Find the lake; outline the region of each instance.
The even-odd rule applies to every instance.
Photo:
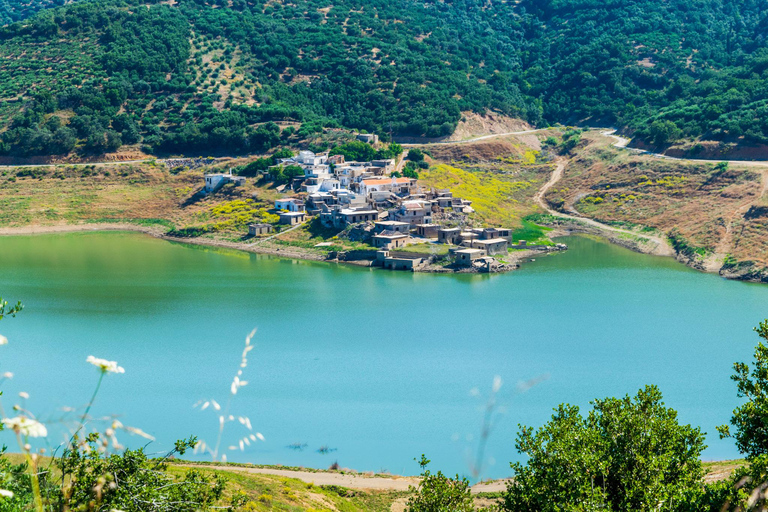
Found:
[[[97,382],[97,370],[84,361],[90,355],[117,360],[127,373],[107,376],[92,412],[95,417],[118,413],[123,423],[141,428],[158,438],[146,448],[153,453],[167,449],[175,439],[195,434],[209,442],[215,440],[218,423],[211,408],[202,412],[192,407],[201,398],[225,403],[247,333],[259,327],[243,378],[248,381],[232,403],[231,414],[246,415],[266,440],[226,454],[230,461],[327,467],[334,462],[353,469],[418,474],[415,458],[424,453],[433,460],[432,469],[467,474],[482,423],[482,409],[496,374],[504,380],[498,399],[503,408],[489,441],[484,477],[507,477],[509,461],[520,458],[513,447],[518,423],[540,426],[561,401],[587,407],[592,398],[633,394],[644,384],[656,383],[683,420],[708,431],[706,460],[738,457],[733,442],[719,440],[714,427],[727,422],[738,401],[730,375],[733,361],[749,361],[758,339],[752,328],[768,315],[768,288],[698,273],[672,260],[642,255],[589,238],[568,237],[569,252],[539,258],[516,272],[500,275],[428,275],[292,260],[167,242],[139,234],[109,232],[9,237],[0,237],[0,291],[7,300],[22,299],[26,307],[18,317],[0,322],[0,330],[11,342],[1,349],[0,372],[13,371],[16,377],[4,384],[6,411],[22,390],[32,395],[25,405],[51,426],[50,442],[55,446],[65,435],[55,422],[60,406],[83,407]],[[225,433],[224,447],[233,444],[245,431],[235,423]],[[517,383],[548,375],[525,393],[517,392]],[[144,440],[121,435],[121,441],[140,447]],[[15,447],[11,434],[3,433],[5,443]]]

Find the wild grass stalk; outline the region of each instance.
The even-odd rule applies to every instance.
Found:
[[[483,416],[478,444],[475,454],[474,461],[470,463],[470,473],[475,481],[479,480],[482,474],[486,460],[485,456],[487,445],[493,431],[496,427],[500,418],[506,411],[507,406],[503,405],[505,399],[510,400],[515,396],[526,392],[536,385],[550,377],[546,374],[530,380],[520,382],[511,394],[505,397],[500,395],[503,384],[502,378],[498,375],[494,377],[490,393],[483,408]],[[479,389],[475,388],[469,392],[474,396],[481,396]]]
[[[219,402],[212,398],[198,401],[193,407],[199,407],[201,411],[211,408],[217,415],[218,424],[217,437],[213,447],[204,440],[200,440],[194,449],[194,453],[208,453],[215,462],[226,462],[227,458],[225,453],[221,453],[221,447],[224,436],[225,428],[228,423],[236,421],[246,428],[248,433],[237,440],[236,444],[228,447],[230,451],[240,450],[244,451],[246,446],[250,446],[251,442],[264,441],[264,436],[258,432],[254,432],[250,418],[246,416],[235,416],[230,413],[232,403],[240,388],[245,386],[249,383],[241,378],[248,365],[248,354],[254,347],[252,340],[256,332],[255,328],[246,338],[239,366],[229,386],[229,390],[223,411]]]

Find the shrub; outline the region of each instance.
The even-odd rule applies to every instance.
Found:
[[[55,496],[56,510],[76,510],[80,506],[92,503],[98,505],[98,510],[123,510],[127,511],[152,510],[195,511],[208,509],[219,501],[225,488],[225,480],[220,476],[210,476],[195,470],[188,471],[180,481],[165,472],[168,458],[176,453],[183,455],[187,449],[194,447],[197,442],[196,438],[176,442],[175,449],[160,460],[149,460],[143,450],[125,450],[122,454],[102,455],[100,448],[101,443],[99,434],[91,434],[75,449],[68,449],[56,463],[62,473],[61,481],[53,490]]]
[[[417,488],[410,488],[417,493],[409,499],[406,508],[406,512],[471,512],[475,511],[468,480],[457,475],[453,480],[440,472],[433,474],[426,468],[430,462],[422,453],[421,459],[417,461],[422,469],[422,480]]]
[[[417,148],[412,148],[414,149],[410,149],[408,155],[408,159],[415,162],[420,162],[424,160],[424,152],[421,150]]]

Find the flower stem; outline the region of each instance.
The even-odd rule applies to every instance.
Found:
[[[76,432],[79,432],[84,426],[89,412],[94,402],[101,385],[105,373],[103,370],[100,374],[98,382],[93,394],[84,412],[80,422],[80,425]]]
[[[223,435],[224,426],[227,420],[232,398],[231,394],[229,398],[228,398],[226,406],[224,410],[224,414],[219,417],[223,418],[223,421],[220,420],[219,430],[216,444],[213,457],[216,462],[218,459],[218,454],[221,442]]]
[[[101,371],[97,385],[87,406],[81,418],[79,427],[74,431],[69,441],[69,445],[71,446],[75,438],[80,431],[84,428],[87,417],[94,402],[100,388],[105,372]]]

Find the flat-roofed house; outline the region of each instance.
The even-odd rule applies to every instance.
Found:
[[[512,230],[508,228],[496,228],[497,233],[497,237],[506,239],[509,242],[513,241],[512,240]]]
[[[455,228],[439,228],[437,234],[438,242],[446,244],[458,244],[461,239],[461,229],[457,227]]]
[[[472,266],[474,261],[485,256],[485,252],[481,249],[467,248],[465,249],[461,249],[454,252],[455,258],[455,263],[460,266]]]
[[[393,249],[405,246],[408,239],[408,235],[393,231],[383,231],[383,232],[373,235],[372,240],[372,246],[383,249]]]
[[[294,225],[304,222],[306,216],[305,212],[284,212],[279,214],[279,224]]]
[[[343,187],[347,188],[357,181],[357,179],[367,172],[365,167],[350,165],[345,165],[341,166],[336,166],[335,175]]]
[[[369,144],[374,144],[378,143],[379,139],[378,135],[374,134],[357,134],[356,139]]]
[[[393,178],[379,178],[363,179],[360,183],[360,193],[364,196],[368,196],[369,192],[378,191],[389,191],[398,194],[405,194],[409,193],[411,184],[411,178]]]
[[[373,160],[370,162],[372,167],[381,168],[384,173],[388,173],[394,170],[395,160],[393,159],[384,159],[380,160]]]
[[[320,221],[325,227],[343,228],[350,224],[361,222],[374,222],[378,220],[379,214],[379,210],[372,210],[365,208],[345,208],[339,205],[324,208],[320,215]]]
[[[454,212],[468,214],[474,212],[474,210],[471,206],[471,201],[459,198],[453,197],[451,203],[451,207]]]
[[[439,226],[435,224],[418,224],[416,227],[417,233],[420,237],[433,239],[438,237]]]
[[[284,199],[279,199],[275,201],[275,210],[283,210],[291,212],[301,212],[305,211],[305,202],[296,198],[286,198]]]
[[[360,209],[342,209],[339,213],[339,215],[345,224],[349,224],[353,223],[362,222],[374,221],[378,220],[379,213],[378,210]]]
[[[207,193],[211,193],[216,191],[227,183],[233,183],[237,186],[245,185],[245,177],[232,175],[230,171],[229,173],[223,173],[205,174],[204,178],[205,180],[204,191]]]
[[[270,224],[264,223],[254,223],[248,225],[249,231],[249,235],[254,236],[263,235],[272,233],[274,227]]]
[[[394,213],[394,218],[399,221],[409,223],[414,227],[420,224],[426,224],[431,222],[432,216],[431,204],[425,201],[417,200],[413,200],[409,201],[404,201]]]
[[[408,255],[404,253],[401,253],[397,255],[390,255],[385,258],[383,262],[383,268],[393,270],[400,270],[413,271],[424,263],[424,258],[419,255]]]
[[[490,256],[497,254],[507,254],[508,250],[508,241],[503,238],[494,238],[492,239],[485,239],[475,240],[471,242],[471,247],[474,248],[482,249]]]
[[[376,222],[374,230],[375,233],[378,233],[386,231],[391,231],[399,233],[408,234],[410,231],[411,226],[409,223],[396,221],[387,220],[385,221],[380,221]]]

